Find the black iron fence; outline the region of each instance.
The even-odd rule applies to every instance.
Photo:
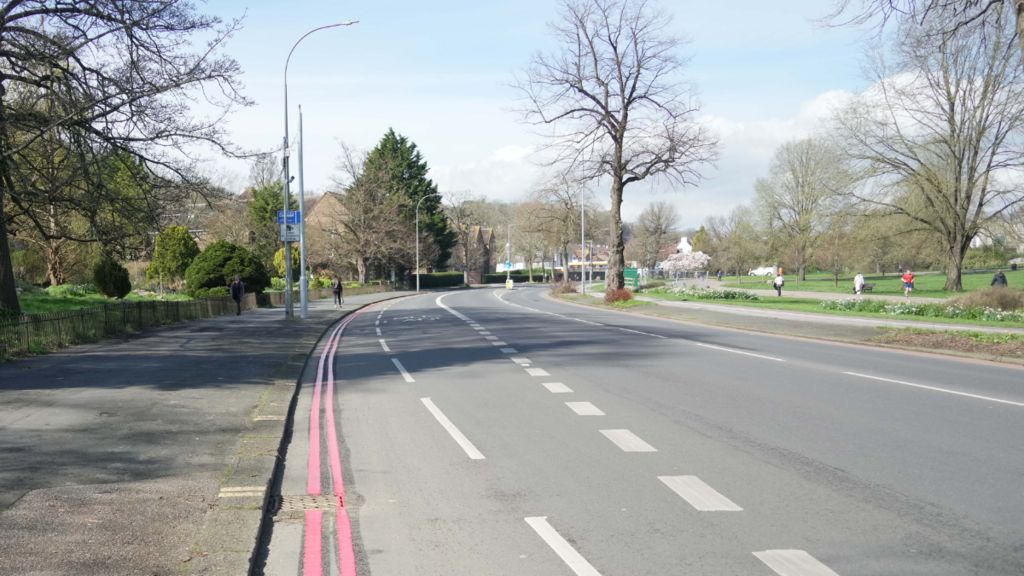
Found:
[[[236,305],[230,297],[185,301],[143,301],[114,303],[78,310],[26,315],[11,319],[0,319],[0,360],[20,355],[41,353],[73,345],[97,341],[102,338],[127,334],[151,327],[236,313]],[[242,307],[246,310],[256,307],[256,295],[250,294],[243,298]]]
[[[236,313],[236,305],[230,297],[216,297],[187,301],[143,301],[112,303],[79,310],[26,315],[10,319],[0,319],[0,361],[16,356],[43,353],[72,345],[95,342],[103,338],[128,334],[152,327]],[[279,307],[283,305],[284,292],[270,292],[259,294],[247,294],[243,297],[242,310],[249,310],[261,306]],[[344,290],[346,295],[385,291],[388,286],[363,286]],[[309,300],[332,298],[331,289],[309,289]],[[299,301],[299,293],[295,290],[293,301],[297,308]]]

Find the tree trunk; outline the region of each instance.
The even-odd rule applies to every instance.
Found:
[[[0,82],[0,139],[0,315],[20,315],[21,311],[17,293],[7,229],[6,225],[5,206],[6,195],[11,188],[13,183],[10,172],[10,164],[8,152],[10,148],[6,130],[6,108],[2,104],[6,91],[5,87]]]
[[[364,284],[366,282],[366,278],[367,268],[365,259],[362,257],[357,257],[356,260],[357,277],[360,284]]]
[[[962,291],[962,268],[966,247],[956,246],[950,248],[947,254],[946,279],[944,290],[952,292],[958,292]]]
[[[623,192],[623,178],[619,175],[613,175],[612,181],[610,221],[610,252],[606,277],[606,291],[618,290],[624,288],[624,246],[622,236],[621,207]]]

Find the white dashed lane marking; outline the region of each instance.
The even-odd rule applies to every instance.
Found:
[[[396,358],[392,358],[393,363],[400,372],[406,382],[411,383],[416,382],[413,378],[406,370],[399,360]]]
[[[677,494],[685,500],[698,511],[743,511],[740,507],[695,476],[658,476],[660,480]]]
[[[484,456],[440,410],[432,401],[429,397],[425,397],[420,400],[442,426],[471,459],[481,460],[486,458]]]
[[[769,550],[752,553],[780,576],[838,576],[838,574],[814,558],[804,550]]]
[[[572,393],[573,391],[567,386],[563,383],[559,382],[549,382],[542,385],[547,388],[551,393]]]
[[[754,353],[719,346],[701,343],[697,342],[696,345],[700,347],[712,349],[742,355],[764,359],[779,362],[785,362],[785,360],[780,358]]]
[[[630,431],[626,429],[611,429],[599,431],[614,443],[622,450],[626,452],[656,452],[657,450]]]
[[[384,339],[380,339],[379,342],[385,352],[391,352],[390,348],[389,348]]]
[[[531,376],[537,377],[540,376],[550,376],[550,374],[545,370],[541,368],[525,368],[526,372]]]
[[[566,402],[565,404],[578,415],[583,416],[603,416],[606,414],[591,403],[584,401],[582,402]]]
[[[577,576],[602,576],[599,572],[563,537],[549,524],[546,517],[526,517],[525,521],[553,550]]]
[[[501,352],[505,354],[515,354],[519,352],[514,348],[508,347],[506,348],[501,348]]]

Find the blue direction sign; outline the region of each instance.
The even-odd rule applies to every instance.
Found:
[[[289,210],[286,215],[285,210],[277,210],[277,224],[299,224],[302,220],[300,211]]]

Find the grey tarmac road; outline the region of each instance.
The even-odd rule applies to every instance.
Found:
[[[361,314],[347,326],[337,350],[334,400],[344,468],[345,502],[359,575],[460,574],[626,575],[665,574],[824,576],[833,575],[1018,575],[1024,572],[1024,370],[1017,367],[726,330],[566,305],[548,299],[542,289],[478,290],[409,297]],[[266,574],[337,573],[340,546],[326,523],[315,567],[309,564],[307,529],[299,519],[282,515],[275,524]],[[304,385],[281,489],[285,496],[302,495],[309,481],[302,413],[312,414]],[[318,482],[329,487],[328,472],[322,469]]]

